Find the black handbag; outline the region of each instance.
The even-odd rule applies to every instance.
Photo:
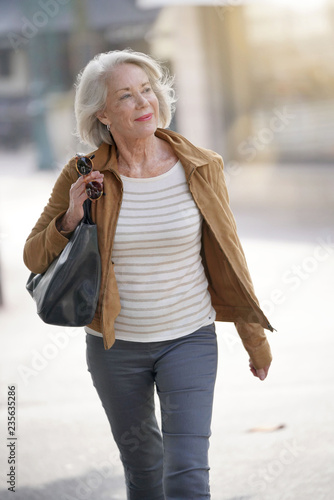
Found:
[[[37,274],[31,273],[26,285],[27,290],[36,302],[38,314],[43,321],[48,324],[63,326],[83,326],[91,323],[95,314],[100,290],[101,272],[101,261],[98,247],[97,228],[90,216],[91,201],[89,199],[84,202],[84,216],[72,235],[66,246],[60,254],[43,274]]]

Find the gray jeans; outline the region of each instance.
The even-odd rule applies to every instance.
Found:
[[[174,340],[148,343],[130,342],[117,340],[111,349],[104,350],[102,338],[87,333],[87,363],[92,379],[108,418],[115,441],[119,449],[125,473],[128,500],[163,500],[210,499],[208,453],[214,388],[217,368],[217,344],[214,324],[201,328],[192,334]],[[154,386],[160,399],[161,413],[161,434],[156,420],[154,400]]]

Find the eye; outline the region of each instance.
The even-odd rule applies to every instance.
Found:
[[[144,90],[145,93],[147,93],[151,91],[152,90],[151,87],[146,87]]]
[[[121,96],[121,100],[127,99],[127,98],[131,97],[131,94],[127,93],[128,94],[125,94]]]

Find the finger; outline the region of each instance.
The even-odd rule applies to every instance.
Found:
[[[89,182],[95,180],[93,181],[97,181],[101,183],[103,182],[104,175],[100,172],[98,171],[94,171],[92,172],[86,176],[84,176],[84,178],[85,182]]]
[[[250,366],[250,370],[254,376],[257,376],[256,369],[252,366]]]
[[[264,369],[260,369],[256,370],[257,377],[261,380],[264,380],[266,377],[266,373]]]
[[[69,204],[72,209],[78,209],[75,207],[81,207],[86,199],[88,198],[88,196],[86,192],[86,185],[84,181],[80,179],[80,183],[79,179],[71,186],[69,195],[70,201],[69,199]]]
[[[81,175],[71,186],[70,191],[74,192],[78,191],[77,190],[81,192],[85,187],[85,181],[83,177]]]
[[[255,368],[251,359],[249,359],[249,366],[251,370],[255,370]]]
[[[78,184],[76,183],[72,185],[70,189],[70,198],[72,202],[75,202],[83,197],[86,191],[86,187],[85,183],[82,183]]]

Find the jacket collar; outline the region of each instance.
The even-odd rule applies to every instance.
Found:
[[[176,155],[180,160],[185,170],[187,177],[197,168],[208,164],[208,159],[202,150],[196,147],[181,135],[171,130],[158,128],[155,133],[157,137],[168,142],[171,146]],[[117,161],[116,150],[115,146],[110,145],[106,143],[102,143],[98,149],[90,154],[95,154],[94,163],[94,169],[101,171],[109,170],[114,171],[119,175]]]
[[[106,143],[102,143],[96,151],[90,152],[88,156],[95,154],[93,161],[94,165],[94,169],[102,172],[106,170],[115,170],[118,172],[116,151],[115,147],[111,145]]]
[[[189,141],[180,134],[175,132],[168,129],[163,129],[157,128],[155,135],[160,138],[167,141],[171,146],[175,153],[181,161],[187,174],[187,170],[189,174],[190,173],[197,168],[208,164],[208,159],[204,152],[195,146]]]

